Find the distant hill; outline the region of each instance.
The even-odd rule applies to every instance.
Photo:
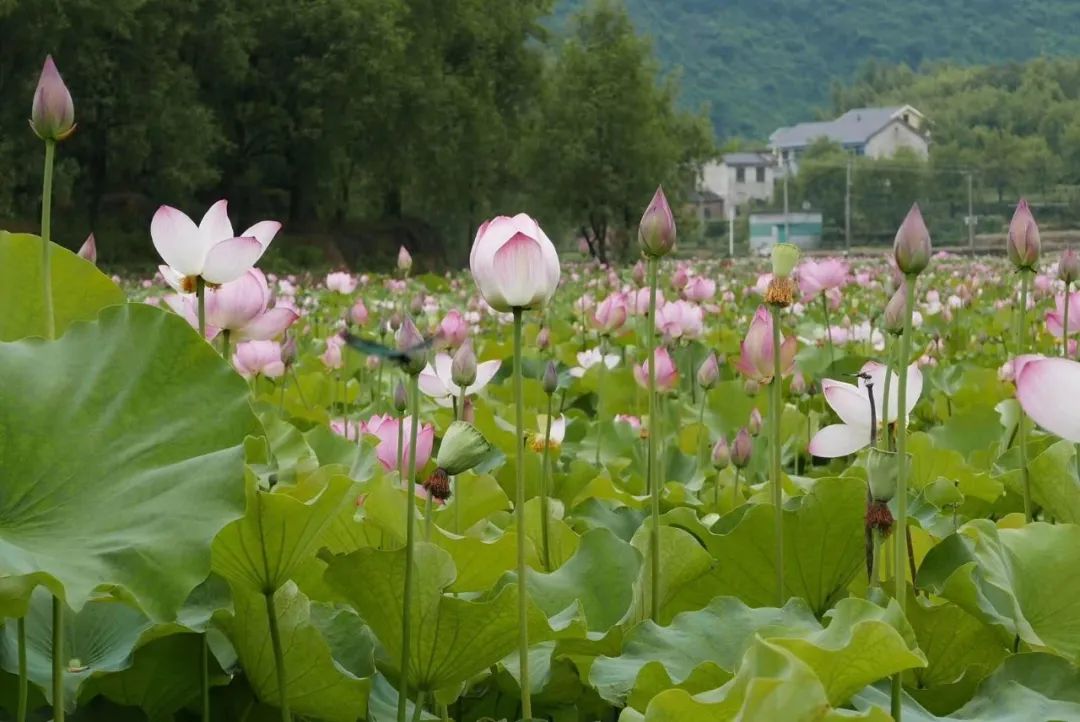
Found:
[[[996,63],[1035,57],[1080,54],[1080,0],[624,0],[639,30],[653,37],[657,53],[667,69],[681,69],[684,101],[693,108],[707,102],[719,139],[735,135],[764,138],[776,127],[811,118],[815,111],[829,105],[831,84],[850,80],[865,61],[872,59],[915,66],[941,59],[964,63]],[[560,0],[556,10],[556,25],[590,0]]]

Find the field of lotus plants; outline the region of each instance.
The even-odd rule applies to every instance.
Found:
[[[971,258],[934,250],[917,208],[900,220],[892,252],[866,258],[805,258],[781,243],[768,259],[678,259],[672,212],[659,189],[639,223],[641,262],[624,269],[563,261],[536,219],[524,214],[490,219],[477,232],[467,273],[413,275],[406,248],[393,275],[348,272],[278,277],[257,268],[281,225],[267,220],[236,226],[222,200],[197,218],[164,204],[148,222],[146,235],[163,264],[152,280],[111,278],[97,269],[92,238],[77,255],[50,241],[52,162],[75,121],[69,95],[50,60],[34,100],[32,123],[46,155],[41,235],[0,233],[0,613],[0,709],[13,720],[190,721],[520,720],[652,722],[873,720],[1026,722],[1080,718],[1080,477],[1080,368],[1074,336],[1080,328],[1080,257],[1070,251],[1044,258],[1032,211],[1019,205],[1001,257]]]

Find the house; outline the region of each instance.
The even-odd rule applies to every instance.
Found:
[[[754,200],[771,201],[777,172],[776,159],[770,151],[755,151],[729,153],[703,167],[699,190],[694,199],[700,221],[725,219],[729,211],[746,205]]]
[[[832,121],[803,123],[777,129],[769,138],[770,147],[781,165],[796,174],[800,155],[817,140],[826,139],[837,143],[853,154],[876,158],[889,158],[902,148],[910,149],[925,159],[929,153],[929,136],[925,116],[911,105],[889,107],[852,109]]]
[[[821,243],[823,223],[823,215],[819,212],[792,212],[786,215],[782,213],[754,213],[749,216],[749,244],[752,252],[762,253],[770,250],[777,242],[790,242],[804,249],[818,248]]]
[[[716,192],[703,188],[690,194],[689,203],[699,223],[703,227],[713,221],[725,220],[724,200]]]

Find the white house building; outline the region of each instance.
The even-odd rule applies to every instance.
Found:
[[[726,154],[717,161],[710,162],[703,167],[699,194],[702,200],[694,199],[700,204],[710,201],[707,208],[700,211],[707,217],[723,220],[733,207],[737,209],[755,200],[772,201],[777,172],[776,159],[771,152],[761,152],[739,152]],[[717,208],[716,199],[721,202]]]
[[[794,175],[797,171],[799,157],[807,148],[820,139],[826,139],[837,143],[853,154],[876,158],[890,158],[903,148],[907,148],[926,159],[929,154],[929,135],[924,115],[910,105],[889,107],[852,109],[832,121],[803,123],[777,129],[769,138],[770,147],[781,167],[788,167]]]

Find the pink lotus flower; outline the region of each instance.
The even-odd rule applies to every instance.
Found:
[[[260,375],[270,378],[277,378],[285,374],[285,365],[282,359],[282,350],[279,343],[272,341],[256,341],[242,343],[238,345],[232,359],[233,366],[243,377],[249,379]]]
[[[677,388],[679,381],[678,371],[667,349],[661,346],[655,350],[654,356],[657,364],[655,378],[657,391],[664,392],[672,391]],[[648,389],[649,361],[646,360],[643,364],[635,365],[633,371],[635,379],[642,388]]]
[[[1007,248],[1009,259],[1017,269],[1033,269],[1038,262],[1041,249],[1040,232],[1026,200],[1021,199],[1010,222],[1007,240]]]
[[[327,338],[325,351],[320,355],[320,359],[324,365],[329,369],[339,369],[343,367],[343,349],[344,341],[338,334]]]
[[[716,282],[703,276],[693,276],[688,282],[683,290],[683,295],[685,299],[700,303],[711,299],[716,293]]]
[[[684,264],[680,264],[672,275],[671,282],[672,287],[677,290],[681,290],[685,288],[689,282],[689,274],[687,269]]]
[[[441,321],[438,327],[438,334],[450,347],[457,347],[464,343],[468,337],[469,331],[469,326],[461,312],[455,309],[448,311]]]
[[[500,216],[486,222],[479,228],[470,253],[470,268],[476,285],[489,306],[500,312],[543,306],[552,298],[560,281],[560,266],[556,249],[536,221],[523,212],[513,217]]]
[[[298,312],[284,304],[268,309],[271,294],[265,278],[260,270],[252,268],[239,278],[207,292],[205,304],[207,337],[212,339],[224,330],[228,330],[235,340],[269,340],[281,334],[299,318]],[[193,296],[173,296],[166,297],[166,303],[197,329],[197,302]]]
[[[625,324],[628,315],[627,298],[621,293],[612,293],[597,305],[593,320],[596,326],[602,334],[609,335],[619,330]]]
[[[59,141],[68,137],[75,129],[73,100],[51,56],[49,54],[45,60],[33,98],[30,124],[36,135],[43,140]]]
[[[325,283],[328,290],[346,295],[354,292],[357,286],[357,280],[353,275],[346,272],[333,272],[326,276]]]
[[[650,290],[647,288],[643,288],[633,292],[627,297],[629,310],[635,315],[647,315],[649,308],[649,298]],[[664,296],[661,290],[657,288],[656,297],[656,303],[658,310],[664,303]]]
[[[1061,338],[1064,334],[1064,316],[1066,295],[1055,297],[1055,310],[1047,313],[1045,319],[1047,329],[1055,338]],[[1072,335],[1080,331],[1080,293],[1068,293],[1069,317],[1068,335]]]
[[[362,299],[357,299],[357,300],[350,309],[349,315],[352,322],[357,326],[364,326],[367,322],[369,318],[369,313]]]
[[[741,345],[740,359],[735,363],[736,369],[749,379],[761,384],[766,384],[772,381],[774,373],[773,322],[769,310],[763,305],[758,307],[746,336]],[[782,375],[787,376],[792,372],[797,343],[794,335],[782,340],[780,350]]]
[[[703,311],[700,306],[683,300],[679,300],[665,303],[657,308],[656,321],[656,327],[667,339],[695,339],[700,337],[704,330],[704,320]]]
[[[172,207],[163,205],[156,212],[151,223],[151,234],[154,246],[166,265],[159,266],[162,275],[168,284],[178,291],[188,293],[196,291],[195,279],[200,277],[210,284],[220,285],[238,279],[258,261],[281,228],[281,224],[275,221],[261,221],[247,229],[239,236],[235,236],[227,211],[227,200],[218,200],[204,215],[198,226],[184,213]]]
[[[857,386],[829,379],[822,380],[822,390],[826,401],[841,419],[842,423],[828,426],[817,432],[809,444],[809,450],[812,455],[825,458],[832,458],[851,454],[869,445],[870,441],[872,416],[866,382],[860,378]],[[874,391],[874,408],[873,419],[882,429],[885,366],[875,362],[866,362],[861,371],[870,375]],[[906,423],[911,411],[917,403],[922,392],[923,378],[916,363],[907,368],[908,382],[905,412],[901,423]],[[890,382],[888,424],[898,420],[898,396],[899,378],[894,370]]]
[[[1080,444],[1080,415],[1072,405],[1080,392],[1080,363],[1068,359],[1029,356],[1013,359],[1016,379],[1017,399],[1026,413],[1041,426],[1059,437]]]
[[[379,441],[376,451],[377,458],[386,470],[407,469],[409,464],[409,449],[411,445],[411,417],[407,416],[400,420],[390,415],[376,415],[367,420],[362,427],[363,432],[376,437]],[[434,438],[434,426],[429,423],[420,423],[418,432],[416,446],[416,466],[417,472],[425,466],[431,458]],[[399,423],[403,425],[403,448],[399,454],[398,448],[398,429]]]
[[[80,248],[77,254],[79,257],[83,258],[91,263],[96,265],[97,257],[96,241],[93,233],[90,233]]]
[[[640,433],[642,429],[642,422],[639,417],[625,414],[617,414],[613,420],[617,423],[623,423],[628,425],[636,432]]]
[[[819,294],[832,289],[840,289],[848,283],[850,271],[848,264],[840,259],[830,258],[819,262],[809,259],[805,260],[799,268],[798,275],[800,289],[803,295],[804,301],[812,300]]]

